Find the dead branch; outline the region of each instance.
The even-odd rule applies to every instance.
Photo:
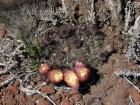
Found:
[[[12,67],[13,67],[17,64],[15,63],[14,63],[8,67],[6,67],[6,70],[2,71],[0,71],[0,76],[3,75],[10,73]]]
[[[138,72],[136,72],[128,70],[128,71],[121,70],[119,71],[115,71],[114,73],[119,76],[123,76],[121,77],[125,78],[125,80],[131,84],[133,87],[134,85],[134,89],[135,87],[138,91],[139,93],[140,91],[139,87],[138,87],[129,80],[126,78],[129,76],[134,76],[134,78],[140,77],[140,73]]]
[[[68,13],[66,9],[66,6],[64,0],[60,0],[62,1],[62,7],[65,14],[67,15]]]
[[[131,96],[132,95],[129,95],[131,103],[129,104],[131,105],[132,102],[132,105],[134,105],[134,102]]]
[[[140,89],[129,80],[124,76],[124,77],[128,83],[129,82],[140,94]]]
[[[63,87],[58,87],[54,86],[54,89],[58,91],[62,91],[67,92],[70,90],[72,89],[70,87],[66,87],[62,86]]]
[[[120,71],[115,71],[114,73],[119,76],[134,76],[134,78],[136,78],[140,77],[140,73],[135,71],[127,70],[118,70]]]
[[[23,83],[21,79],[19,79],[20,84],[19,89],[20,90],[23,92],[24,92],[28,95],[32,95],[37,93],[38,94],[39,94],[45,98],[46,98],[54,105],[56,105],[51,99],[48,95],[40,91],[36,90],[31,90],[23,87]]]
[[[134,4],[133,6],[132,2],[128,1],[126,5],[125,12],[126,13],[125,18],[125,25],[124,30],[127,31],[128,31],[129,27],[130,27],[129,24],[133,21],[134,9]]]
[[[16,78],[17,77],[13,76],[9,78],[5,81],[1,83],[0,84],[0,89],[5,86],[9,84],[15,80]]]

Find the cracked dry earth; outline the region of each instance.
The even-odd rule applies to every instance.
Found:
[[[28,57],[23,56],[26,51],[23,47],[22,43],[17,37],[17,33],[18,27],[14,26],[15,22],[23,23],[17,20],[13,21],[13,14],[16,18],[17,15],[15,11],[11,16],[9,15],[11,11],[8,8],[8,12],[0,8],[0,17],[5,20],[2,23],[0,19],[0,55],[0,73],[1,73],[10,68],[11,71],[4,74],[0,74],[0,79],[0,83],[4,83],[5,81],[14,76],[11,81],[9,81],[4,85],[0,84],[0,105],[50,105],[54,104],[59,105],[140,105],[140,94],[137,89],[128,82],[123,76],[119,76],[114,73],[121,70],[125,72],[131,70],[134,72],[139,73],[139,64],[133,58],[129,59],[125,56],[127,50],[128,44],[126,40],[126,36],[122,33],[123,27],[125,23],[123,19],[119,18],[125,14],[113,14],[110,9],[109,2],[111,0],[95,0],[95,9],[97,25],[97,32],[95,30],[93,35],[81,35],[83,39],[82,41],[82,45],[77,44],[80,40],[76,39],[76,46],[73,42],[74,38],[72,35],[69,39],[62,38],[58,38],[56,34],[51,38],[62,44],[54,44],[55,48],[54,49],[55,51],[51,51],[50,55],[51,57],[46,61],[52,63],[50,64],[56,63],[57,65],[66,66],[71,65],[77,59],[81,60],[95,68],[97,73],[98,77],[95,82],[91,84],[86,88],[81,89],[77,90],[73,90],[63,84],[61,85],[56,85],[51,83],[47,80],[45,76],[38,74],[37,69],[31,72],[29,66],[26,61],[23,61]],[[78,25],[85,18],[84,22],[88,18],[90,9],[91,8],[91,4],[90,0],[85,0],[81,1],[75,0],[64,0],[67,7],[67,11],[70,17],[72,17],[68,19],[75,22],[71,18],[77,17],[77,11],[78,13]],[[97,33],[97,35],[103,34],[103,40],[102,44],[94,50],[95,49],[91,49],[92,42],[90,39]],[[113,0],[116,6],[123,5],[121,12],[125,12],[124,8],[126,7],[127,0],[122,1]],[[140,88],[140,79],[138,78],[128,77],[136,86]],[[19,5],[12,0],[10,1],[6,0],[6,9],[8,5]],[[29,23],[30,22],[24,23],[23,21],[24,25],[28,27],[30,32],[31,27]],[[139,7],[135,11],[135,17],[139,16]],[[132,0],[132,3],[139,3],[139,0]],[[91,58],[95,55],[100,55],[93,59]],[[5,4],[0,4],[3,9]],[[9,25],[7,19],[11,19]],[[25,33],[26,28],[21,30]],[[3,0],[0,0],[0,3],[3,3]],[[33,91],[38,89],[38,92]],[[24,0],[20,1],[24,3]],[[57,51],[58,49],[61,51]],[[94,30],[95,28],[91,29]],[[64,17],[63,16],[62,21]],[[66,37],[65,36],[60,37]],[[69,42],[66,41],[69,40]]]

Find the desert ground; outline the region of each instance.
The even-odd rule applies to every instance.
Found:
[[[140,105],[140,0],[0,0],[0,105]],[[89,71],[86,79],[84,82],[79,79],[78,74],[76,74],[78,87],[74,88],[66,82],[69,80],[64,79],[58,83],[52,82],[53,76],[51,77],[46,74],[45,75],[40,73],[39,68],[41,64],[45,63],[50,64],[48,74],[53,69],[58,69],[65,73],[67,69],[73,71],[75,68],[75,64],[78,60]],[[76,70],[73,72],[76,73]]]

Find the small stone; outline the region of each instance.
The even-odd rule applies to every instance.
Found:
[[[34,94],[33,96],[34,100],[36,100],[42,97],[40,96],[42,95],[36,94]]]
[[[51,103],[43,98],[41,98],[38,100],[36,105],[51,105]]]
[[[55,93],[61,95],[62,99],[65,99],[65,95],[64,92],[60,91],[58,91]]]
[[[69,49],[68,47],[64,47],[63,52],[68,53]]]
[[[115,90],[115,94],[117,99],[126,99],[128,97],[128,93],[126,89],[122,87],[120,87],[118,86]]]
[[[120,84],[123,82],[123,79],[121,78],[117,81],[119,85]]]
[[[6,34],[6,30],[2,27],[0,27],[0,38],[3,38],[5,35]]]
[[[62,95],[61,93],[62,99],[64,99],[66,98],[66,94],[64,92]]]
[[[40,76],[39,74],[36,78],[36,82],[38,82],[42,80],[41,74]]]
[[[80,101],[81,97],[81,95],[79,94],[75,94],[73,95],[72,96],[72,97],[76,103],[77,102]]]
[[[54,101],[56,105],[60,105],[61,101],[62,100],[58,100]]]
[[[51,86],[42,86],[41,89],[41,91],[46,93],[49,94],[54,94],[55,92],[54,88]]]
[[[62,100],[61,103],[61,105],[72,105],[72,103],[71,103],[67,100]]]
[[[72,96],[72,95],[67,92],[66,94],[65,92],[65,96],[69,98]]]
[[[71,97],[70,96],[69,101],[73,104],[75,104],[76,103],[74,99]]]
[[[63,97],[59,94],[55,94],[52,99],[52,100],[57,101],[55,100],[59,100]]]
[[[74,95],[74,94],[78,94],[78,91],[76,90],[71,90],[70,89],[69,94]]]
[[[9,84],[8,89],[12,91],[11,92],[17,95],[19,92],[18,88],[16,86],[10,85]]]

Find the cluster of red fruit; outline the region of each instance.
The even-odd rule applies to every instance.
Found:
[[[72,87],[74,89],[78,89],[80,85],[80,82],[86,82],[84,81],[88,80],[89,75],[90,71],[82,62],[78,61],[76,61],[72,70],[70,69],[63,70],[63,71],[59,69],[51,69],[50,65],[46,63],[39,64],[41,65],[39,66],[38,70],[40,74],[47,75],[50,82],[55,83],[60,83],[63,79],[67,84],[67,85]]]

